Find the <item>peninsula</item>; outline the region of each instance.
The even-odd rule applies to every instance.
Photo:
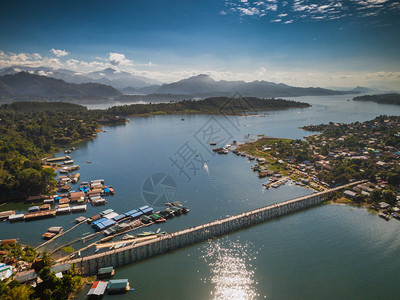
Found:
[[[332,200],[344,203],[355,203],[381,211],[383,217],[389,217],[400,218],[400,196],[398,192],[400,183],[400,117],[394,116],[380,116],[372,120],[361,123],[357,122],[349,124],[334,123],[306,126],[302,128],[310,131],[319,131],[320,133],[307,136],[306,141],[263,137],[254,142],[239,145],[235,151],[239,153],[246,153],[251,160],[257,157],[258,163],[252,170],[258,171],[259,177],[273,176],[290,178],[299,185],[307,186],[318,191],[360,180],[368,180],[368,182],[356,186],[349,190],[335,196]]]

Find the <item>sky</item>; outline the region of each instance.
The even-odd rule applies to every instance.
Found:
[[[109,67],[166,82],[170,82],[200,74],[208,74],[217,80],[263,80],[300,86],[343,87],[365,86],[400,90],[400,1],[386,0],[213,0],[163,0],[65,1],[0,1],[0,67],[21,66],[60,68],[72,70],[78,73],[87,73]]]

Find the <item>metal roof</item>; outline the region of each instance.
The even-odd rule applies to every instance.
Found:
[[[98,270],[98,274],[107,274],[112,272],[113,271],[113,267],[112,266],[108,267],[101,268]]]
[[[50,270],[52,272],[56,273],[63,272],[67,271],[71,269],[71,264],[67,263],[65,264],[64,264],[52,267]]]
[[[104,281],[95,281],[92,286],[87,295],[89,296],[91,295],[100,296],[104,294],[108,283]]]
[[[109,280],[108,286],[108,290],[122,290],[127,288],[129,281],[128,283],[128,279],[115,279],[113,280]]]
[[[24,283],[35,279],[39,276],[38,275],[35,271],[36,270],[28,270],[30,271],[26,271],[19,274],[14,278],[15,280],[21,283]]]

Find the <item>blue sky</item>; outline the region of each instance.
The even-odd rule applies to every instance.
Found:
[[[386,0],[256,0],[218,0],[100,1],[54,1],[1,1],[0,6],[0,67],[19,65],[65,68],[84,73],[110,67],[169,82],[202,73],[210,74],[216,79],[267,80],[301,86],[344,86],[365,85],[400,89],[400,1]]]

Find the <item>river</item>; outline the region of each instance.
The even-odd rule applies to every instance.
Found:
[[[198,244],[118,269],[115,278],[128,278],[134,291],[118,297],[118,299],[255,299],[391,299],[400,297],[397,287],[400,249],[400,223],[395,220],[387,222],[364,209],[340,205],[324,205],[271,221],[210,241]],[[251,163],[245,158],[234,155],[214,155],[208,143],[215,140],[222,143],[243,142],[260,135],[300,139],[310,133],[298,128],[304,125],[332,122],[361,122],[382,114],[399,115],[400,106],[348,101],[349,96],[331,96],[327,97],[301,97],[292,99],[313,104],[310,108],[273,111],[250,116],[173,115],[131,118],[126,125],[102,128],[107,132],[101,132],[96,139],[79,144],[70,157],[80,166],[81,180],[86,181],[102,178],[116,190],[116,195],[107,197],[108,205],[101,207],[89,207],[84,216],[91,216],[109,207],[121,213],[148,204],[161,209],[166,198],[157,199],[160,194],[179,201],[190,207],[190,213],[170,220],[161,226],[152,226],[151,230],[161,229],[170,232],[249,210],[311,193],[309,190],[288,184],[277,189],[264,190],[260,184],[266,180],[259,179],[250,169]],[[40,237],[50,226],[71,227],[73,221],[79,214],[25,223],[0,223],[1,238],[19,237],[21,242],[37,245],[44,241]],[[53,244],[59,245],[93,231],[85,224]],[[148,179],[167,178],[166,186],[157,185],[152,195]],[[6,204],[2,209],[27,210],[24,204]],[[83,299],[87,292],[86,288],[79,297]],[[209,170],[203,167],[205,161]]]

